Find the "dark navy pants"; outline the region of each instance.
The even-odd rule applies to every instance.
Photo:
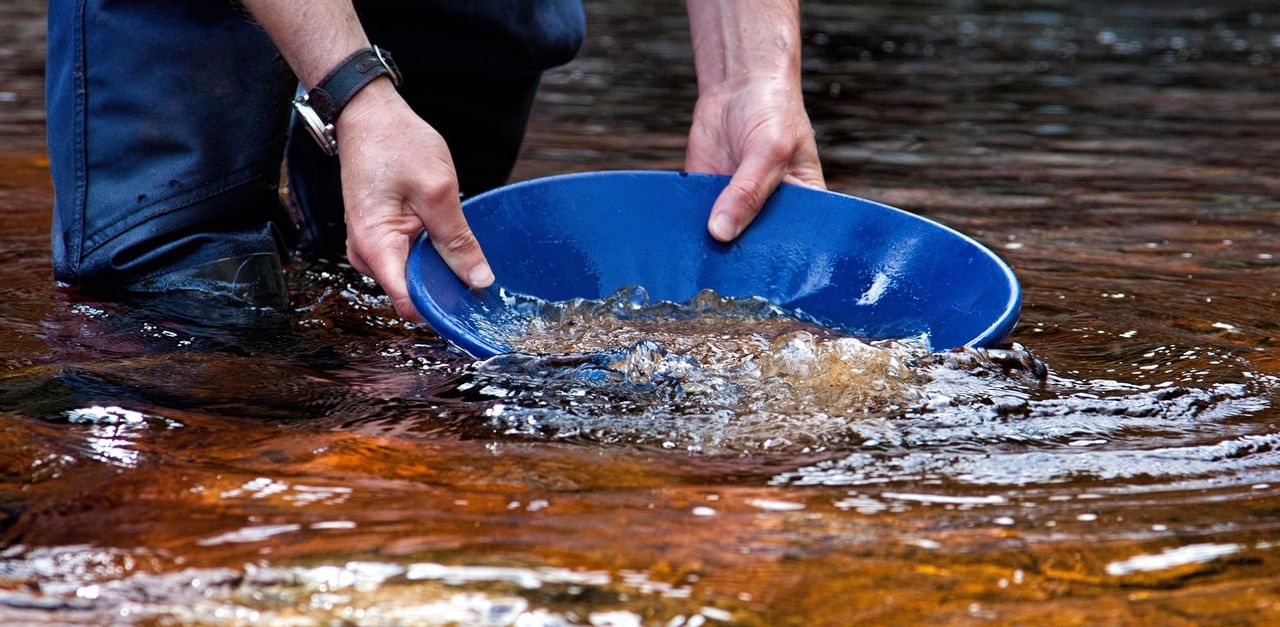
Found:
[[[341,255],[345,239],[337,159],[325,158],[301,127],[290,130],[290,104],[297,83],[278,51],[238,3],[226,0],[50,0],[46,83],[49,151],[56,196],[52,244],[55,278],[102,293],[155,275],[227,257],[266,252],[286,254],[299,238],[319,255]],[[570,60],[582,41],[584,22],[580,0],[357,0],[356,6],[371,41],[391,51],[406,77],[400,90],[412,107],[444,136],[453,154],[463,192],[470,194],[502,184],[513,166],[541,70]],[[286,150],[290,190],[301,213],[302,233],[278,200],[278,183]]]

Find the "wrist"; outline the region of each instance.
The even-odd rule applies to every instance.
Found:
[[[760,74],[746,74],[724,79],[718,82],[698,84],[698,101],[719,102],[738,101],[742,99],[785,102],[805,99],[801,89],[799,75],[773,74],[758,73]]]
[[[335,122],[335,129],[339,137],[353,138],[359,135],[357,129],[371,121],[376,121],[390,109],[405,104],[389,77],[380,77],[367,85],[352,97]]]
[[[380,98],[390,97],[382,91],[388,83],[384,78],[389,79],[391,92],[400,83],[401,77],[398,69],[388,52],[375,46],[356,51],[342,61],[313,88],[295,99],[294,107],[304,126],[327,155],[334,156],[338,150],[337,133],[339,122],[350,105],[364,94],[363,100],[376,101]]]
[[[750,84],[764,84],[771,83],[799,88],[801,81],[800,63],[798,58],[793,63],[786,60],[771,60],[761,61],[750,59],[735,61],[726,59],[711,68],[703,67],[711,64],[698,64],[698,93],[734,90]]]

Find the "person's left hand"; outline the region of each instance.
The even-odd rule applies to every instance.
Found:
[[[718,241],[732,241],[751,223],[781,181],[825,189],[825,183],[812,127],[805,111],[798,81],[789,77],[750,77],[719,84],[700,93],[694,112],[685,163],[685,171],[732,175],[731,181],[714,204],[708,223],[708,230]]]
[[[460,208],[456,171],[445,139],[409,107],[388,79],[378,79],[356,95],[338,119],[339,156],[347,233],[347,256],[353,267],[373,279],[384,289],[400,315],[409,320],[421,321],[409,295],[406,277],[406,263],[414,238],[425,229],[435,250],[459,278],[473,288],[485,288],[494,282],[494,275]]]

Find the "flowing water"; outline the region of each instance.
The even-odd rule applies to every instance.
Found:
[[[96,302],[51,284],[48,254],[49,188],[41,112],[42,3],[18,0],[0,5],[0,501],[0,623],[149,623],[654,625],[920,623],[1273,623],[1280,619],[1280,223],[1280,14],[1263,2],[805,2],[806,91],[831,187],[916,211],[973,235],[1008,259],[1025,286],[1023,318],[1006,349],[927,355],[907,345],[862,348],[812,329],[745,325],[710,344],[678,346],[702,330],[647,344],[649,329],[605,352],[469,360],[429,332],[398,321],[386,301],[350,269],[293,264],[291,312],[206,325],[158,309]],[[589,2],[591,39],[577,62],[547,74],[517,178],[596,168],[679,168],[694,92],[682,11],[676,2]],[[881,362],[856,362],[877,386],[815,385],[814,373],[858,373],[802,360],[766,365],[769,356],[819,355],[823,347]],[[721,340],[747,352],[720,356]]]

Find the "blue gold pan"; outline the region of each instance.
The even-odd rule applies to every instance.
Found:
[[[407,275],[411,298],[431,327],[474,357],[483,358],[512,350],[502,332],[509,315],[498,289],[554,300],[603,297],[631,284],[645,287],[653,300],[686,301],[707,287],[727,296],[762,296],[788,309],[797,309],[833,327],[871,340],[925,335],[935,351],[962,346],[989,346],[1008,336],[1018,319],[1021,291],[1013,270],[991,251],[965,235],[930,220],[885,205],[836,193],[783,184],[756,220],[734,243],[722,244],[709,237],[705,226],[712,204],[729,179],[723,176],[656,171],[617,171],[564,175],[516,183],[466,200],[463,209],[497,277],[494,287],[470,291],[447,267],[424,236],[415,243],[408,260]]]

